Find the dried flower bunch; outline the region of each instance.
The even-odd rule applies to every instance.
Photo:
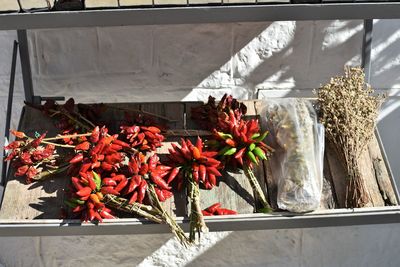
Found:
[[[377,118],[383,97],[378,95],[374,95],[373,90],[370,85],[366,84],[364,71],[359,67],[346,67],[344,76],[333,77],[329,83],[319,88],[318,93],[318,100],[321,124],[322,122],[326,129],[326,135],[329,141],[334,145],[348,172],[348,176],[346,198],[346,207],[351,208],[364,206],[368,201],[365,189],[357,161],[363,151],[373,136]]]

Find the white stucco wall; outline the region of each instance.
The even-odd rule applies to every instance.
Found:
[[[342,72],[344,64],[359,64],[362,34],[362,21],[319,21],[315,22],[276,22],[132,27],[49,30],[31,31],[29,35],[35,91],[44,96],[56,95],[71,96],[82,102],[105,101],[130,101],[205,100],[209,94],[220,95],[227,91],[240,98],[254,98],[258,89],[260,98],[271,95],[309,95],[312,89],[327,81],[331,76]],[[210,265],[233,266],[399,266],[400,262],[397,245],[400,241],[400,224],[353,227],[294,230],[212,233],[203,237],[200,247],[183,250],[167,235],[152,235],[101,237],[52,237],[0,238],[0,264],[7,266],[107,266],[114,264],[125,266],[206,266]],[[393,95],[399,87],[398,71],[400,67],[399,21],[375,21],[372,82],[375,87],[389,89]],[[395,176],[399,178],[400,172],[397,135],[400,129],[398,105],[392,97],[384,107],[379,126]],[[10,67],[12,42],[16,35],[14,32],[0,32],[0,135],[3,131],[5,108]],[[17,118],[23,99],[21,76],[18,68],[14,113]]]

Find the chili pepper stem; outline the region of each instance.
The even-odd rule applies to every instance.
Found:
[[[132,213],[133,213],[157,223],[163,223],[162,219],[158,218],[158,217],[151,213],[153,211],[152,207],[140,204],[135,202],[131,204],[127,203],[130,202],[126,199],[121,198],[110,194],[108,194],[104,196],[105,204],[106,205],[112,208],[114,208],[125,212]]]
[[[272,209],[268,203],[259,183],[257,179],[254,174],[253,170],[248,165],[244,164],[243,168],[246,176],[248,179],[256,195],[258,196],[261,203],[263,207],[260,211],[264,213],[269,213],[273,210]]]
[[[190,231],[189,240],[192,242],[196,241],[195,240],[195,236],[196,232],[197,232],[200,238],[200,232],[208,232],[208,228],[205,223],[204,219],[200,205],[200,192],[199,185],[195,182],[193,180],[191,176],[190,176],[188,180],[189,180],[189,185],[188,187],[189,191],[190,205],[191,209],[190,214]]]
[[[185,248],[189,247],[192,243],[186,236],[184,232],[181,228],[176,222],[170,215],[170,214],[166,212],[159,201],[153,185],[149,183],[148,193],[149,191],[150,200],[156,207],[160,212],[160,214],[166,225],[167,224],[168,225],[175,236]]]
[[[68,138],[85,137],[90,136],[93,134],[91,133],[86,133],[84,134],[80,134],[64,135],[60,135],[55,137],[45,138],[44,137],[43,141],[47,141],[58,140]]]
[[[44,180],[50,176],[56,174],[61,173],[67,170],[69,166],[69,164],[66,164],[50,170],[46,170],[42,172],[36,176],[32,178],[33,180],[38,181]]]
[[[60,144],[46,141],[43,141],[40,143],[53,145],[57,147],[71,148],[75,148],[75,146],[71,145],[64,144]]]

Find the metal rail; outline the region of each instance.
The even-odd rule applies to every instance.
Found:
[[[328,210],[323,213],[319,212],[296,215],[290,213],[276,214],[249,214],[229,216],[224,216],[206,217],[205,220],[207,225],[211,231],[261,230],[274,229],[306,228],[348,226],[355,225],[383,224],[396,223],[400,222],[400,209],[397,207],[384,207],[380,208],[365,208],[350,210]],[[47,220],[41,219],[20,221],[0,220],[0,236],[54,236],[61,235],[65,236],[70,235],[115,235],[138,234],[146,234],[169,233],[170,231],[167,225],[154,223],[139,219],[130,218],[128,219],[106,220],[100,224],[85,223],[75,220],[57,220],[53,219]],[[176,220],[186,232],[189,228],[189,222],[187,218],[179,216]]]
[[[6,13],[0,15],[0,30],[51,28],[109,26],[144,25],[169,24],[215,23],[240,22],[274,21],[297,20],[322,20],[343,19],[347,20],[364,19],[392,19],[399,18],[400,10],[400,2],[362,3],[336,3],[314,4],[278,4],[234,5],[213,6],[161,7],[118,9],[90,10],[25,13]]]

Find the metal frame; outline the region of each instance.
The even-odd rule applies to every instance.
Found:
[[[27,29],[96,26],[110,26],[162,24],[197,23],[209,23],[253,21],[355,19],[364,19],[364,33],[361,51],[362,57],[362,65],[365,69],[367,81],[370,80],[373,18],[400,18],[400,3],[387,2],[385,3],[358,3],[275,5],[251,5],[186,7],[148,8],[62,12],[45,12],[17,14],[0,14],[0,30],[18,29],[18,40],[26,102],[37,103],[50,98],[35,96],[34,92],[30,62],[27,33]],[[222,216],[205,218],[211,231],[257,230],[266,229],[301,228],[392,223],[398,223],[400,219],[400,206],[394,207],[366,208],[350,210],[346,209],[327,210],[305,214],[282,213],[276,214],[250,214],[231,216]],[[168,226],[153,223],[140,219],[126,219],[110,220],[98,225],[87,223],[81,224],[80,221],[51,219],[47,220],[39,219],[35,220],[0,220],[0,236],[76,235],[134,234],[165,233],[169,232]],[[9,108],[7,116],[6,128],[9,127],[15,72],[17,42],[15,42],[10,83]],[[398,202],[400,198],[378,132],[377,137],[390,175],[392,183]],[[188,230],[188,218],[179,217],[176,221]],[[0,184],[0,201],[2,188]],[[63,100],[57,97],[52,99]]]
[[[224,216],[206,217],[205,220],[207,225],[211,231],[233,231],[279,229],[302,228],[331,227],[357,225],[380,224],[398,223],[400,220],[400,210],[396,207],[384,207],[382,208],[363,208],[351,210],[347,209],[327,210],[323,212],[315,212],[303,214],[282,213],[276,214],[246,214],[230,216]],[[167,225],[149,222],[143,219],[124,219],[108,220],[98,225],[90,223],[82,223],[76,220],[37,219],[33,220],[16,221],[10,220],[0,220],[0,236],[36,236],[79,235],[114,235],[137,234],[150,234],[169,233],[170,230]],[[185,217],[179,217],[175,219],[182,227],[185,231],[189,231],[189,220]]]
[[[390,19],[399,18],[400,10],[400,2],[360,3],[354,3],[297,4],[276,4],[236,5],[208,6],[155,7],[141,8],[112,9],[70,11],[43,12],[31,13],[10,13],[0,14],[0,30],[27,29],[53,28],[80,27],[142,25],[170,24],[216,23],[239,22],[274,21],[297,20],[321,20],[344,19],[348,20],[363,19]]]

